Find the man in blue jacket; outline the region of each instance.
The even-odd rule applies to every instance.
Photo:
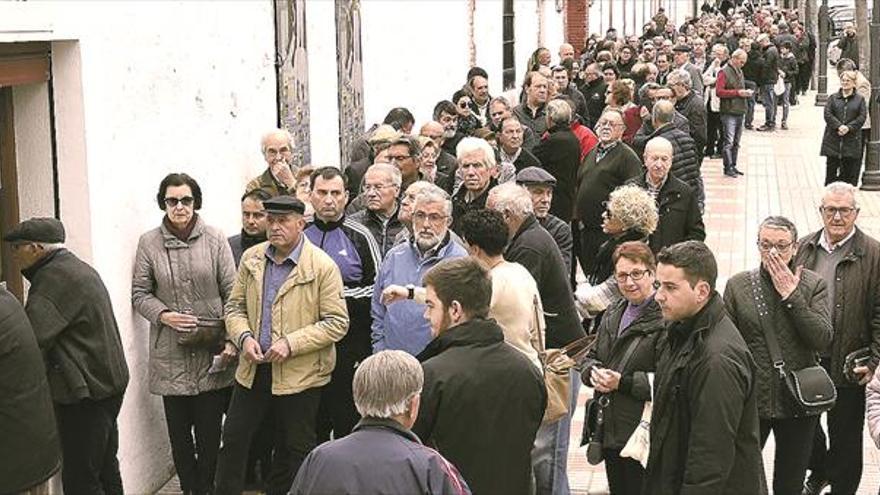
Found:
[[[413,301],[415,285],[421,285],[423,275],[441,260],[468,255],[465,249],[451,239],[449,228],[452,220],[452,203],[444,192],[430,189],[420,193],[414,200],[412,219],[413,225],[412,240],[395,246],[388,253],[377,276],[372,298],[372,337],[373,351],[377,352],[388,349],[405,351],[413,355],[419,354],[432,339],[430,326],[424,315],[424,306]],[[382,290],[391,285],[398,285],[410,288],[409,299],[387,307],[382,300]]]
[[[453,465],[436,451],[423,445],[417,436],[410,431],[418,416],[424,376],[421,366],[415,358],[402,351],[382,351],[361,363],[354,375],[353,389],[356,407],[363,418],[348,437],[323,444],[316,449],[305,459],[291,487],[290,494],[333,493],[434,493],[444,495],[461,495],[470,493],[468,486]]]

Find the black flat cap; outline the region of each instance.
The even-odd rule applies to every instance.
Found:
[[[684,52],[689,53],[692,51],[692,47],[688,45],[681,44],[676,46],[673,49],[674,52]]]
[[[267,214],[286,214],[295,213],[303,215],[305,211],[305,206],[303,202],[292,196],[286,195],[282,195],[270,199],[263,202],[264,209]]]
[[[11,242],[28,242],[53,243],[63,243],[65,240],[65,230],[62,222],[54,218],[32,218],[20,223],[4,236],[4,241]]]
[[[524,185],[548,185],[555,188],[557,181],[551,174],[542,168],[533,166],[522,169],[520,172],[518,172],[515,179],[517,184]]]

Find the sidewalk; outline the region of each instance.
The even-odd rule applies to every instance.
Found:
[[[824,125],[823,108],[814,106],[815,92],[800,97],[800,105],[792,107],[789,119],[790,130],[765,133],[745,130],[743,134],[738,167],[746,174],[742,178],[727,178],[722,173],[721,160],[706,160],[702,166],[707,202],[704,218],[707,234],[706,241],[716,255],[719,267],[718,290],[722,290],[729,275],[758,266],[759,255],[755,245],[758,225],[768,215],[784,215],[797,225],[801,236],[819,229],[821,224],[818,208],[825,175],[825,161],[819,154]],[[591,466],[585,462],[585,449],[578,446],[582,429],[583,405],[590,390],[582,387],[580,403],[572,425],[571,447],[569,451],[569,479],[573,494],[607,494],[608,490],[603,465]],[[864,472],[858,493],[875,495],[880,484],[880,454],[865,430],[864,447]],[[857,200],[861,209],[858,226],[871,235],[880,239],[880,193],[860,191]],[[773,436],[763,451],[768,482],[772,480]],[[756,127],[763,122],[763,109],[758,105],[754,121]],[[829,86],[836,83],[829,74]],[[781,107],[777,112],[777,119],[781,119]]]

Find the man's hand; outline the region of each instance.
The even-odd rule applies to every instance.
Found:
[[[198,318],[196,316],[172,311],[168,311],[160,314],[160,322],[179,331],[187,332],[191,331],[197,327]]]
[[[772,250],[766,257],[766,267],[771,277],[772,282],[776,290],[780,295],[783,300],[787,299],[798,286],[803,267],[798,265],[794,274],[787,265],[782,260],[779,254]]]
[[[738,94],[740,97],[747,98],[751,98],[753,95],[753,90],[749,89],[740,89],[742,90],[738,90]]]
[[[295,177],[288,163],[281,159],[279,159],[271,164],[271,173],[289,189],[294,187],[296,183]]]
[[[837,130],[837,132],[839,136],[843,136],[849,132],[849,127],[845,125],[840,125]]]
[[[865,385],[871,381],[873,377],[874,373],[869,367],[865,366],[857,366],[853,369],[853,373],[857,375],[861,375],[861,378],[859,380],[859,385]]]
[[[621,376],[621,374],[613,370],[594,367],[591,371],[591,380],[596,390],[602,393],[610,393],[618,389]]]
[[[266,362],[279,363],[285,361],[290,356],[291,352],[288,342],[284,337],[274,342],[270,348],[266,353],[264,358]]]
[[[382,303],[386,305],[390,305],[392,303],[408,299],[408,290],[406,287],[398,285],[390,285],[383,290],[382,295]]]
[[[227,364],[232,363],[236,359],[238,355],[238,351],[236,347],[232,343],[227,341],[225,344],[224,349],[220,354],[223,363]]]
[[[259,344],[256,339],[251,336],[245,338],[243,345],[243,354],[246,360],[256,363],[261,363],[265,360]]]

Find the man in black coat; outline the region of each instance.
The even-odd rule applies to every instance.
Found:
[[[763,65],[761,75],[761,79],[758,81],[760,93],[765,113],[765,124],[755,129],[758,131],[771,131],[775,129],[776,125],[776,106],[777,98],[774,88],[776,82],[778,78],[779,56],[778,50],[772,42],[767,34],[762,34],[758,36],[757,41],[763,52]]]
[[[544,136],[534,150],[535,155],[543,168],[553,175],[557,182],[557,187],[551,204],[550,213],[567,222],[571,220],[574,204],[575,181],[580,161],[580,145],[578,139],[571,130],[570,126],[572,110],[566,101],[554,100],[547,104],[547,122],[548,134]]]
[[[236,267],[238,267],[243,252],[249,248],[267,240],[266,233],[267,217],[262,203],[272,197],[266,190],[256,189],[244,194],[241,201],[242,229],[240,234],[228,238]]]
[[[663,248],[687,240],[703,241],[706,237],[704,224],[694,191],[685,183],[673,176],[668,175],[673,161],[673,144],[661,136],[648,141],[644,157],[646,173],[628,182],[646,190],[655,197],[659,217],[657,227],[649,239],[649,244],[653,252],[657,253]]]
[[[13,253],[30,285],[25,309],[43,353],[58,424],[64,461],[62,476],[64,492],[73,494],[86,493],[122,494],[122,485],[116,453],[118,446],[117,418],[129,376],[116,321],[108,292],[97,272],[62,246],[65,236],[63,224],[54,218],[34,218],[17,225],[3,239],[13,244]]]
[[[595,130],[595,125],[598,121],[605,107],[607,85],[604,81],[602,73],[599,67],[596,63],[591,63],[585,69],[586,83],[579,88],[585,98],[587,110],[587,114],[585,117],[585,125]]]
[[[575,214],[579,227],[579,232],[575,234],[578,242],[575,251],[584,273],[591,272],[598,249],[607,238],[602,229],[602,214],[605,209],[605,203],[613,190],[641,173],[641,160],[631,148],[621,141],[625,126],[622,114],[614,110],[608,110],[602,115],[596,125],[596,130],[599,142],[593,150],[587,155],[577,173],[576,207]]]
[[[668,327],[656,346],[658,356],[650,437],[650,451],[643,494],[691,493],[748,494],[758,495],[767,493],[761,453],[755,379],[756,365],[741,335],[725,312],[724,304],[714,288],[717,275],[717,264],[709,248],[700,241],[688,241],[663,249],[658,256],[657,281],[660,285],[655,297]]]
[[[572,273],[573,251],[573,239],[570,224],[549,213],[555,188],[557,183],[555,178],[547,171],[538,167],[529,167],[519,172],[516,177],[516,183],[526,188],[531,196],[535,216],[539,223],[553,238],[562,255],[568,273]]]
[[[526,128],[516,117],[510,116],[502,120],[500,129],[496,136],[501,161],[513,164],[516,170],[519,171],[528,167],[535,167],[542,166],[540,162],[534,155],[534,154],[524,147],[524,135]]]
[[[502,329],[492,320],[487,319],[492,290],[487,268],[470,256],[441,262],[425,275],[427,316],[435,338],[417,358],[422,361],[425,375],[420,412],[412,431],[436,448],[458,468],[474,493],[527,494],[531,489],[531,453],[536,434],[543,418],[547,395],[542,374],[523,353],[505,343]]]
[[[675,95],[675,110],[687,119],[689,126],[689,133],[694,141],[699,158],[701,163],[707,139],[707,109],[702,95],[695,92],[690,85],[691,83],[689,74],[678,69],[669,74],[668,83]]]
[[[0,378],[0,417],[4,418],[0,423],[0,460],[0,493],[48,493],[48,481],[61,467],[60,446],[49,386],[47,382],[45,366],[30,323],[22,306],[5,288],[0,287]]]

